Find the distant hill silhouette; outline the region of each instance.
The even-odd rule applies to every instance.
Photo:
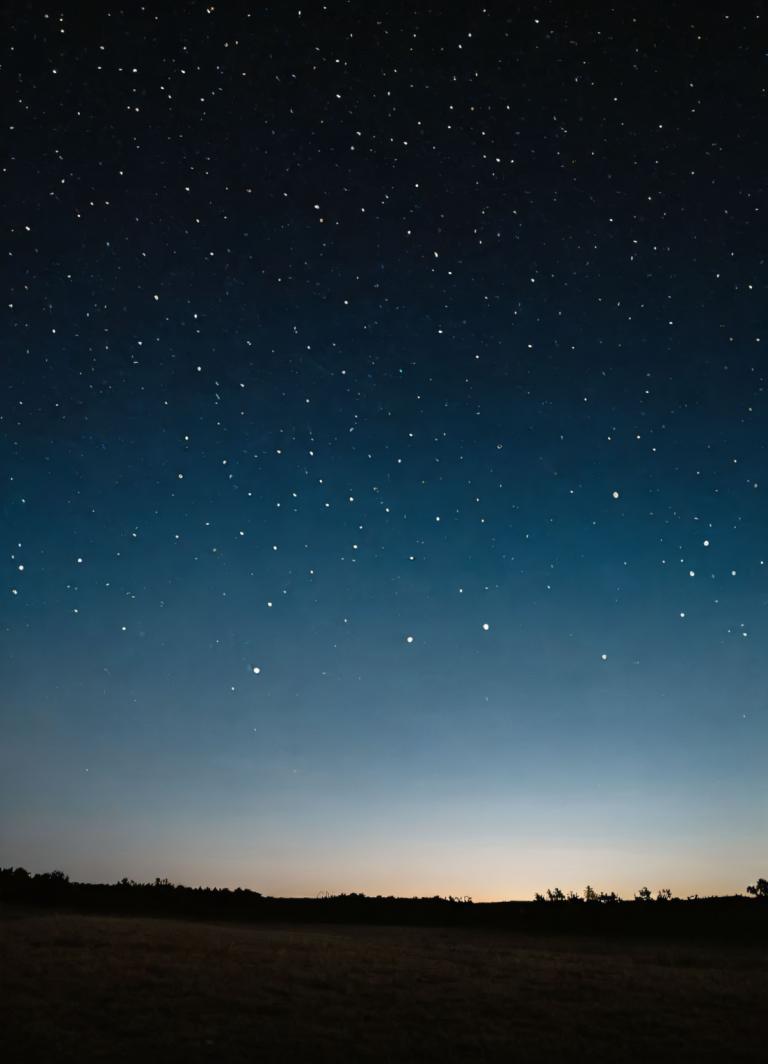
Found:
[[[742,895],[679,899],[663,888],[654,896],[648,888],[642,888],[631,902],[587,886],[582,896],[555,888],[531,901],[475,903],[468,897],[386,897],[352,893],[309,898],[275,898],[247,889],[188,887],[159,878],[149,884],[123,879],[113,884],[74,883],[61,871],[33,875],[22,868],[4,868],[0,870],[0,903],[13,906],[37,906],[81,912],[167,916],[182,918],[246,921],[250,922],[349,923],[484,927],[503,927],[518,932],[734,938],[744,940],[768,940],[768,881],[760,879]]]

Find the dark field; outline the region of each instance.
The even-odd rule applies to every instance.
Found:
[[[460,929],[219,925],[161,919],[16,913],[0,916],[0,1027],[5,1061],[123,1061],[344,1062],[477,1061],[765,1061],[768,1036],[765,948],[520,937],[503,931]]]

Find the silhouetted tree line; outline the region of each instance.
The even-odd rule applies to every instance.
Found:
[[[449,896],[422,898],[371,897],[361,893],[325,894],[315,898],[274,898],[246,888],[187,887],[157,876],[153,882],[144,883],[124,878],[113,884],[96,884],[73,882],[61,871],[31,875],[25,868],[0,868],[0,902],[11,904],[49,906],[81,911],[247,920],[289,920],[331,922],[437,923],[461,921],[443,920],[445,913],[472,905],[472,899]]]
[[[667,887],[655,893],[643,886],[630,901],[587,885],[582,894],[551,888],[530,902],[473,903],[470,897],[420,897],[368,896],[363,893],[327,894],[314,898],[273,898],[245,888],[187,887],[159,877],[147,884],[124,878],[113,884],[74,883],[61,871],[33,875],[22,868],[1,868],[0,873],[0,903],[19,906],[39,906],[80,912],[246,921],[276,921],[460,926],[494,926],[522,932],[664,935],[768,940],[768,880],[762,878],[746,888],[746,896],[675,898]]]
[[[581,895],[572,891],[565,893],[558,887],[546,890],[546,895],[537,892],[534,899],[537,902],[571,903],[612,904],[625,901],[614,892],[599,892],[588,884]],[[655,900],[652,891],[647,886],[641,888],[634,896],[634,901],[641,902],[649,902]],[[656,902],[675,901],[680,901],[679,897],[674,899],[670,888],[661,888],[657,893],[655,898]],[[748,885],[746,889],[748,894],[758,894],[758,887]],[[690,895],[686,900],[691,901],[699,899],[699,895]],[[758,880],[758,884],[765,883],[765,880]]]

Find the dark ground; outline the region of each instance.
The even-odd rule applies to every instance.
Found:
[[[528,936],[487,929],[206,924],[145,917],[111,917],[6,910],[0,918],[0,1029],[7,1062],[128,1061],[336,1062],[575,1061],[764,1061],[768,1035],[767,951],[765,946],[629,941]]]

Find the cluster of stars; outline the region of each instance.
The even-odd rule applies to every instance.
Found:
[[[10,32],[6,178],[8,276],[1,427],[5,444],[3,633],[14,663],[29,663],[28,646],[53,647],[65,701],[98,676],[98,698],[150,707],[155,687],[184,704],[226,705],[235,733],[252,732],[254,717],[312,733],[315,706],[341,734],[350,702],[414,721],[444,676],[452,680],[444,701],[531,724],[521,689],[538,685],[556,705],[620,682],[625,665],[653,701],[681,661],[702,701],[733,671],[765,687],[765,667],[754,657],[766,625],[765,536],[768,516],[759,472],[765,464],[768,373],[763,355],[765,257],[760,245],[763,83],[746,79],[735,122],[722,104],[710,60],[730,43],[734,65],[761,68],[753,14],[669,16],[659,43],[616,10],[587,18],[466,7],[460,14],[342,10],[132,10],[130,4],[85,27],[74,12],[27,11]],[[20,667],[19,689],[34,704],[37,681]]]

